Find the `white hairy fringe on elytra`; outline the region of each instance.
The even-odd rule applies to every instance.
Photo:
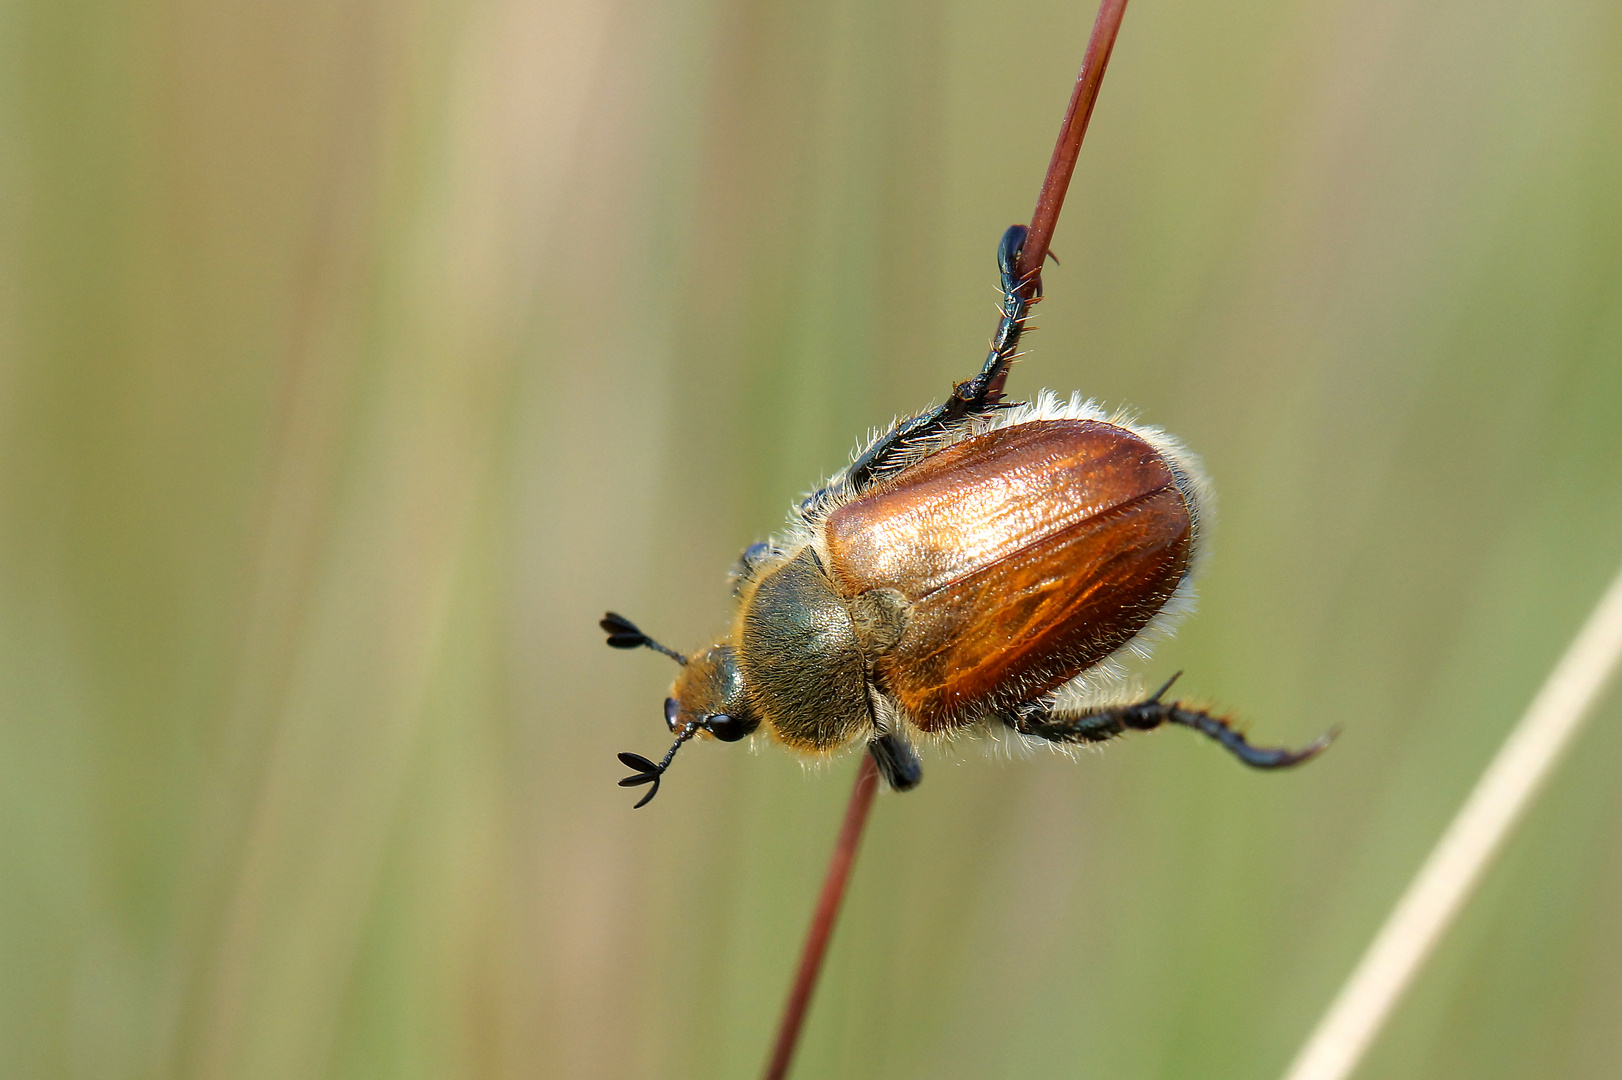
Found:
[[[1196,599],[1193,581],[1205,561],[1207,550],[1205,532],[1212,517],[1213,491],[1199,458],[1174,436],[1157,427],[1141,424],[1127,411],[1106,412],[1095,402],[1075,392],[1067,401],[1044,389],[1031,403],[999,415],[993,428],[1011,427],[1034,421],[1071,419],[1100,421],[1128,429],[1150,444],[1166,459],[1190,512],[1192,535],[1192,559],[1169,601],[1141,631],[1116,651],[1050,694],[1057,715],[1071,715],[1141,699],[1141,687],[1127,677],[1131,664],[1147,662],[1157,642],[1172,635],[1180,621],[1194,609]],[[1053,747],[1047,740],[1031,740],[1015,735],[1014,740],[1023,745]]]

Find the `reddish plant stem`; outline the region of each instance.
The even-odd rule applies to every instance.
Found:
[[[1034,297],[1039,287],[1041,272],[1115,41],[1128,0],[1102,0],[1078,77],[1036,205],[1018,267],[1021,278],[1026,281],[1026,297]]]
[[[1102,0],[1082,65],[1036,205],[1018,267],[1028,298],[1037,294],[1042,268],[1128,0]],[[864,755],[806,939],[766,1071],[764,1080],[783,1080],[787,1075],[879,781],[872,756]]]
[[[766,1080],[782,1080],[787,1074],[833,928],[878,784],[878,771],[870,754],[864,754],[803,948],[800,963],[785,1007],[772,1053],[765,1074]]]

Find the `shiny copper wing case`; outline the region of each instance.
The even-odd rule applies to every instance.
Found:
[[[1127,428],[1096,420],[1044,420],[997,429],[942,449],[830,513],[824,524],[830,575],[839,594],[848,599],[872,589],[895,589],[911,604],[901,641],[876,661],[875,677],[925,731],[944,731],[1058,687],[1130,641],[1167,604],[1189,567],[1194,540],[1190,509],[1169,463],[1150,443]]]

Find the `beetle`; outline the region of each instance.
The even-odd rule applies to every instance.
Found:
[[[634,770],[621,786],[652,785],[636,806],[647,805],[679,748],[697,735],[733,743],[764,727],[794,751],[821,756],[863,740],[891,789],[908,791],[923,778],[912,738],[1002,727],[1025,740],[1062,744],[1092,743],[1169,724],[1190,727],[1216,740],[1247,765],[1268,770],[1296,765],[1323,751],[1333,732],[1298,750],[1251,746],[1226,718],[1164,698],[1176,676],[1144,701],[1099,704],[1126,654],[1147,655],[1147,646],[1191,607],[1209,487],[1197,458],[1168,433],[1106,414],[1077,395],[1064,402],[1045,390],[1030,404],[1003,402],[1003,385],[1040,288],[1027,297],[1015,270],[1027,229],[1013,225],[1000,243],[1001,318],[983,369],[939,406],[891,425],[827,483],[791,509],[784,534],[746,549],[733,570],[736,615],[725,637],[690,657],[660,644],[613,612],[600,622],[613,648],[652,648],[682,665],[665,704],[665,721],[676,739],[661,761],[621,752],[620,761]]]

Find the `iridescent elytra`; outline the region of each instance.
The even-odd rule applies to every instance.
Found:
[[[1045,391],[1025,405],[1003,403],[1002,386],[1030,310],[1013,273],[1026,230],[1017,225],[1006,232],[999,253],[1004,314],[985,366],[938,407],[891,425],[830,481],[791,509],[786,531],[743,552],[733,572],[736,613],[728,633],[691,657],[660,645],[618,614],[601,620],[611,646],[653,648],[682,664],[665,705],[666,724],[677,738],[659,763],[629,752],[619,758],[635,771],[621,785],[652,785],[637,806],[650,801],[679,747],[697,735],[735,742],[761,731],[805,755],[828,755],[850,744],[865,743],[892,789],[910,790],[923,776],[913,740],[1003,729],[1024,743],[1089,744],[1168,723],[1190,727],[1215,739],[1247,764],[1264,769],[1296,765],[1325,748],[1327,736],[1300,750],[1254,748],[1225,718],[1163,698],[1171,680],[1145,699],[1109,699],[1126,660],[1139,656],[1191,606],[1209,491],[1199,461],[1174,438],[1074,396],[1064,401]]]

